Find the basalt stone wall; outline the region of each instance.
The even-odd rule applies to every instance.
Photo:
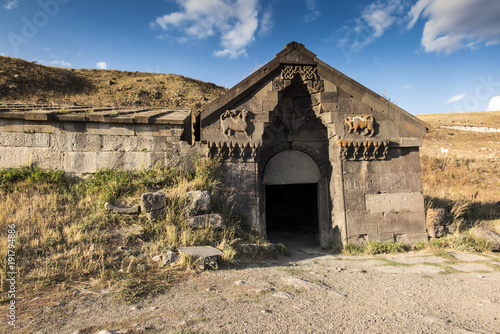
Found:
[[[16,118],[0,118],[0,168],[10,168],[31,165],[44,169],[55,169],[78,175],[96,172],[102,169],[120,168],[126,170],[137,170],[151,167],[155,165],[188,167],[192,162],[192,157],[197,153],[197,149],[182,139],[185,134],[185,127],[184,122],[165,122],[161,124],[142,124],[131,121],[127,123],[75,121],[27,120]],[[7,117],[6,112],[1,116]]]
[[[418,148],[390,148],[386,160],[376,161],[343,161],[345,210],[346,214],[348,240],[352,243],[361,243],[367,241],[398,241],[409,243],[426,240],[424,202],[422,192],[420,162]]]

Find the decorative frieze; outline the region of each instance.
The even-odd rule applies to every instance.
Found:
[[[245,143],[225,142],[208,142],[206,148],[206,156],[211,158],[215,158],[219,159],[223,161],[255,161],[256,156],[261,144],[249,142]]]
[[[312,80],[318,80],[319,78],[317,71],[317,67],[309,65],[284,65],[282,69],[282,79],[287,80],[293,80],[298,73],[303,81]]]
[[[389,146],[389,141],[370,141],[346,140],[340,139],[336,142],[340,148],[340,155],[342,159],[347,160],[382,160],[386,158],[388,152]]]

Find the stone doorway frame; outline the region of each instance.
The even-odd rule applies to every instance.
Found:
[[[265,205],[266,201],[266,187],[267,183],[264,180],[265,169],[271,159],[279,153],[285,151],[293,150],[301,152],[309,156],[316,164],[319,170],[319,180],[310,183],[317,183],[318,219],[320,242],[320,247],[329,247],[334,243],[331,214],[332,210],[331,206],[332,204],[329,187],[331,174],[329,165],[319,152],[313,148],[301,142],[284,142],[263,150],[260,156],[258,170],[258,197],[260,217],[260,233],[267,238],[266,213],[266,209]]]

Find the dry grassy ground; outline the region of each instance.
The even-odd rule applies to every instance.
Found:
[[[460,113],[417,115],[431,127],[424,140],[422,150],[422,165],[423,187],[429,206],[444,206],[450,209],[462,206],[465,211],[462,218],[466,218],[466,225],[470,226],[480,224],[491,227],[500,226],[500,132],[490,132],[500,129],[500,111],[492,112]],[[452,127],[464,127],[468,130],[461,130]]]
[[[136,106],[197,109],[203,106],[226,91],[223,87],[178,75],[172,74],[129,72],[110,70],[67,69],[45,66],[15,58],[0,56],[0,102],[43,103],[53,103],[59,105],[72,104],[95,106]]]

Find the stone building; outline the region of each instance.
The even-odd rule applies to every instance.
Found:
[[[336,246],[372,240],[384,241],[391,240],[413,243],[426,240],[424,205],[421,182],[419,150],[427,127],[415,117],[321,61],[301,44],[292,42],[272,60],[200,111],[178,110],[119,109],[107,108],[90,110],[79,107],[66,107],[63,114],[57,107],[34,110],[21,106],[8,106],[0,110],[0,169],[30,164],[45,168],[59,169],[78,174],[95,172],[103,168],[141,169],[155,165],[186,165],[194,154],[201,154],[221,159],[224,170],[224,189],[234,198],[235,210],[249,219],[255,228],[264,235],[270,231],[289,228],[317,230],[321,246]]]
[[[280,229],[292,226],[301,229],[302,225],[319,229],[321,246],[363,242],[371,240],[383,241],[394,240],[410,243],[427,240],[420,168],[419,148],[427,127],[415,117],[321,61],[301,44],[292,42],[272,60],[210,104],[196,117],[194,134],[197,141],[201,141],[207,155],[221,158],[225,163],[226,189],[234,194],[238,210],[245,213],[262,235],[275,228]]]

